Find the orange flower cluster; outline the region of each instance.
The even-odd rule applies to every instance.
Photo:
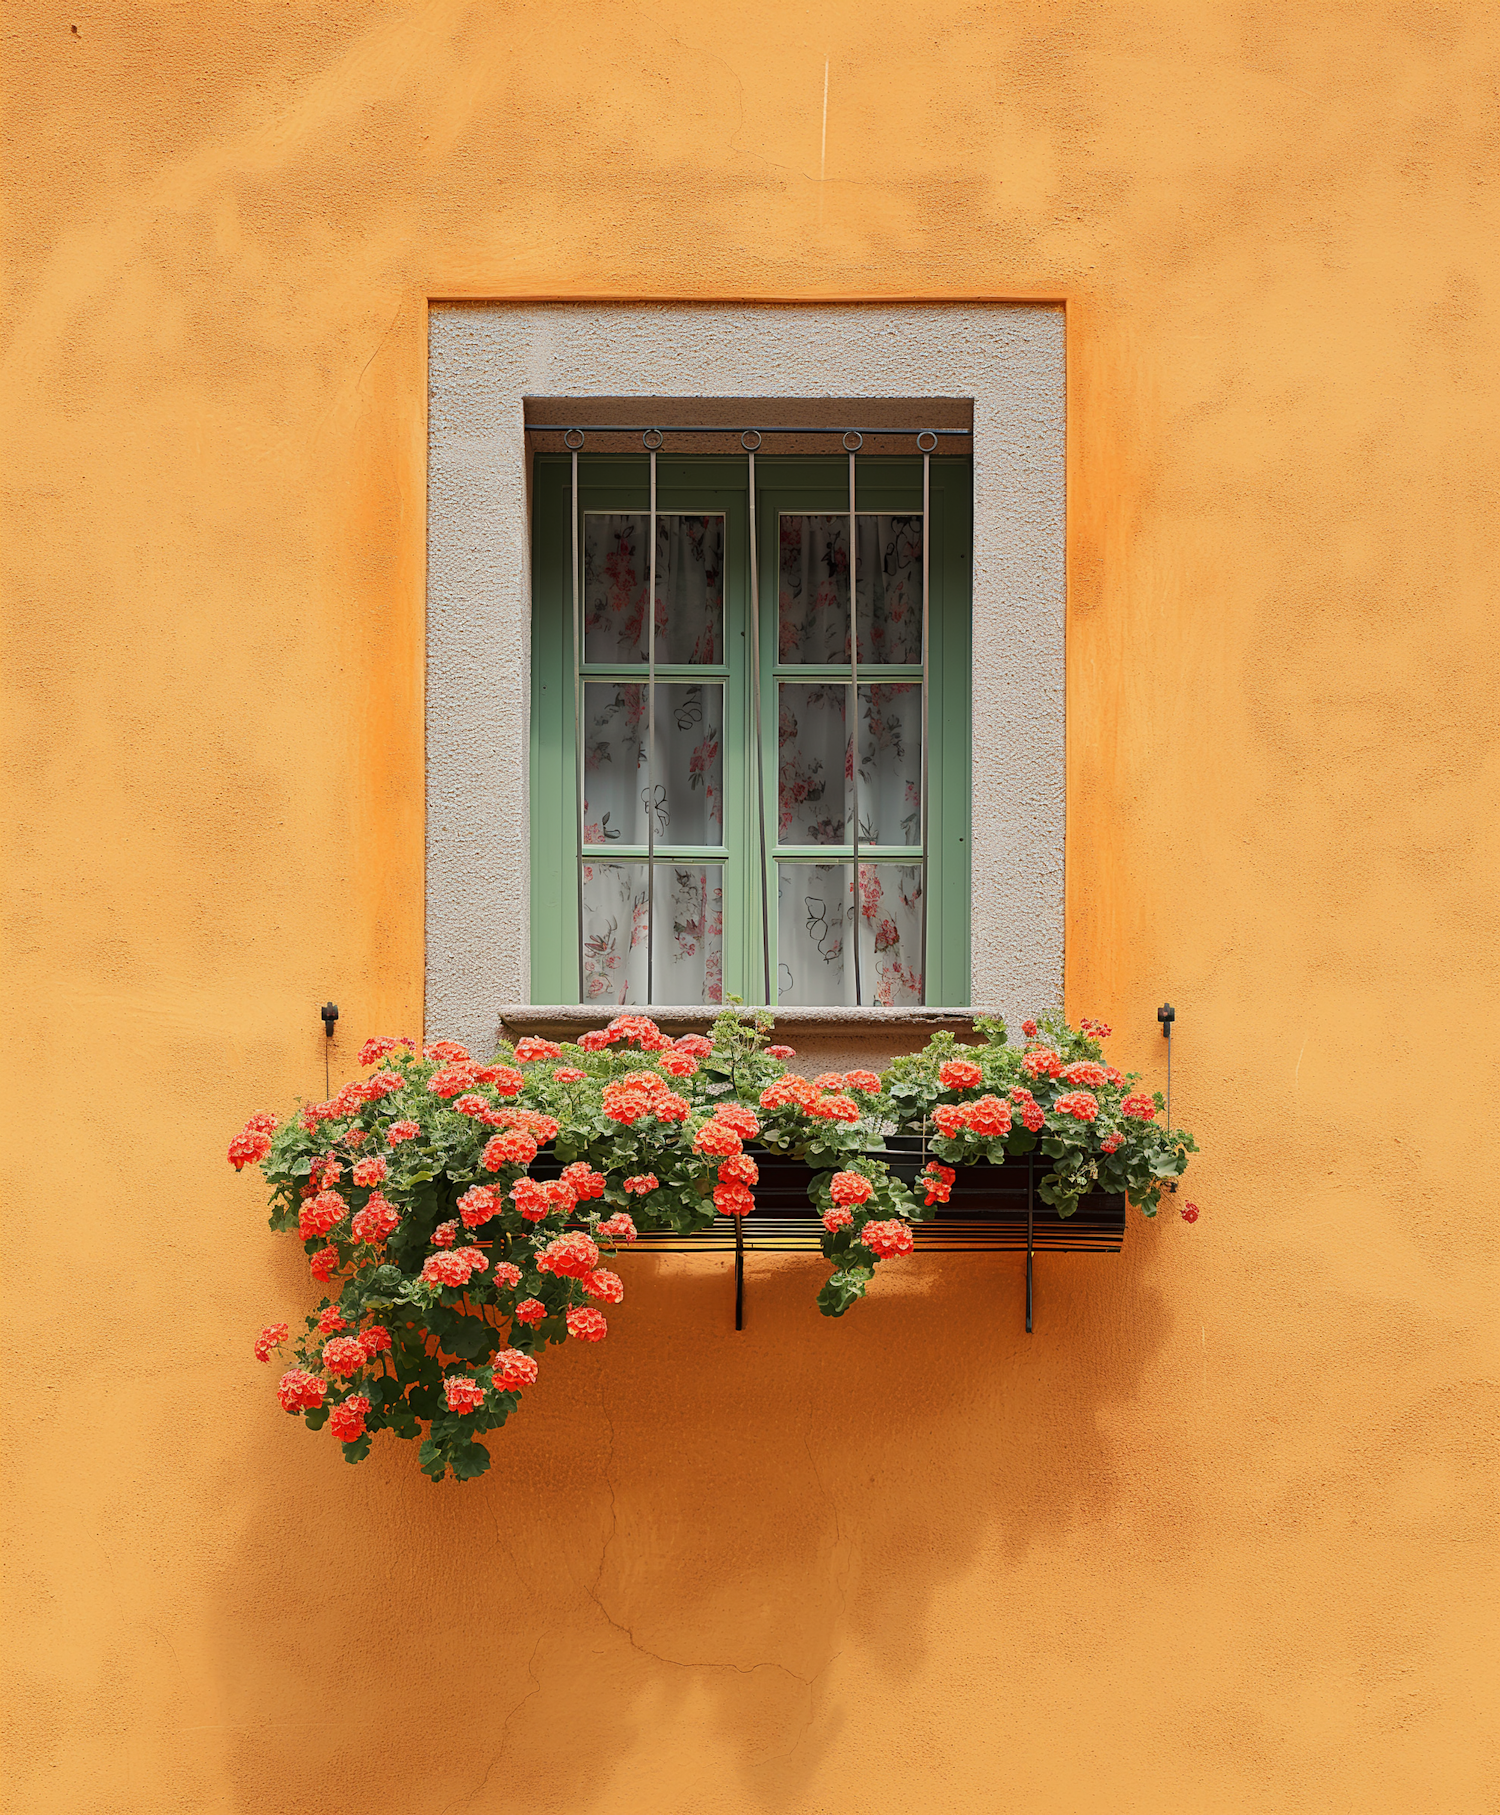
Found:
[[[258,1162],[269,1154],[272,1145],[270,1137],[278,1125],[277,1117],[267,1114],[256,1114],[249,1119],[240,1134],[231,1141],[228,1152],[229,1163],[239,1172],[245,1164]]]
[[[371,1402],[367,1396],[362,1394],[352,1394],[340,1405],[332,1409],[329,1420],[330,1428],[340,1442],[347,1443],[357,1441],[365,1432],[365,1421],[370,1409]]]
[[[514,1348],[505,1348],[495,1356],[492,1366],[492,1377],[497,1391],[518,1391],[536,1381],[539,1367],[533,1358]]]
[[[874,1187],[871,1181],[863,1175],[852,1171],[839,1171],[834,1174],[829,1188],[835,1205],[852,1206],[868,1201],[874,1194]]]
[[[479,1160],[486,1170],[497,1171],[508,1165],[528,1165],[536,1156],[538,1145],[534,1137],[525,1130],[514,1129],[493,1137],[487,1142]]]
[[[949,1060],[939,1066],[938,1081],[945,1089],[964,1090],[976,1087],[983,1082],[982,1068],[972,1060]]]
[[[608,1184],[605,1176],[592,1170],[587,1162],[577,1161],[564,1167],[560,1178],[571,1187],[579,1202],[602,1197]]]
[[[465,1376],[448,1376],[444,1382],[446,1401],[449,1410],[466,1414],[478,1409],[484,1402],[484,1388],[477,1382]]]
[[[352,1230],[355,1240],[374,1245],[384,1243],[399,1225],[400,1217],[395,1208],[379,1191],[372,1194],[365,1207],[353,1217]]]
[[[1000,1138],[1009,1133],[1012,1125],[1011,1109],[1006,1102],[992,1095],[987,1095],[967,1104],[939,1105],[933,1110],[932,1119],[943,1135],[951,1140],[966,1130],[986,1139]]]
[[[932,1160],[925,1168],[925,1203],[929,1207],[937,1203],[949,1203],[951,1190],[956,1178],[955,1170]]]
[[[597,1269],[600,1257],[597,1246],[590,1237],[580,1232],[563,1234],[551,1241],[538,1258],[536,1264],[539,1271],[552,1273],[556,1276],[585,1279]]]
[[[488,1270],[489,1261],[476,1246],[442,1252],[432,1256],[424,1263],[420,1277],[424,1283],[456,1288],[466,1285],[474,1273]]]
[[[364,1348],[357,1339],[343,1336],[335,1336],[322,1348],[322,1360],[329,1373],[338,1378],[347,1378],[361,1371],[367,1359]]]
[[[603,1107],[605,1115],[627,1126],[648,1115],[664,1121],[679,1122],[685,1119],[690,1109],[688,1102],[668,1089],[663,1079],[654,1072],[637,1072],[604,1086]]]
[[[860,1233],[860,1241],[882,1260],[911,1253],[914,1246],[912,1231],[905,1223],[897,1219],[867,1222]]]
[[[739,1133],[726,1122],[715,1118],[706,1123],[695,1135],[694,1144],[695,1152],[708,1157],[729,1157],[742,1152],[742,1142]]]
[[[283,1375],[278,1385],[278,1398],[285,1411],[321,1408],[327,1388],[326,1382],[302,1368],[293,1368]]]

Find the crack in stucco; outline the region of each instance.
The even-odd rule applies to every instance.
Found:
[[[614,1449],[615,1433],[601,1376],[600,1406],[609,1434],[608,1447],[602,1473],[610,1497],[610,1526],[602,1544],[598,1567],[588,1593],[602,1616],[611,1627],[623,1636],[634,1650],[653,1661],[675,1668],[726,1671],[748,1676],[763,1669],[776,1671],[801,1684],[810,1694],[817,1676],[807,1677],[772,1659],[744,1665],[728,1661],[673,1658],[653,1650],[639,1641],[632,1627],[616,1617],[605,1603],[602,1590],[602,1579],[618,1526],[618,1502],[611,1471]]]
[[[494,1769],[504,1754],[511,1724],[527,1702],[539,1694],[541,1686],[534,1665],[545,1634],[538,1636],[527,1664],[527,1673],[533,1685],[509,1710],[502,1724],[496,1750],[487,1763],[483,1775],[473,1789],[445,1805],[441,1815],[446,1815],[466,1804],[471,1804],[484,1790]]]

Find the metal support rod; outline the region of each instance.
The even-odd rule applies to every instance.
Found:
[[[331,1077],[329,1056],[334,1035],[334,1027],[339,1017],[338,1006],[330,1000],[319,1010],[325,1033],[325,1098],[331,1097]]]
[[[752,711],[754,723],[754,752],[759,850],[762,954],[763,959],[764,1001],[774,1008],[770,951],[768,866],[763,737],[763,714],[760,635],[760,599],[757,539],[756,450],[751,446],[747,449],[748,483],[751,658],[752,670]]]
[[[570,531],[573,637],[573,675],[576,775],[578,956],[579,1003],[587,1002],[585,966],[584,884],[585,786],[583,693],[581,671],[583,654],[581,645],[582,627],[580,554],[579,459],[576,449],[571,452]]]
[[[848,455],[848,507],[849,529],[848,572],[851,681],[851,727],[849,733],[851,756],[852,826],[854,905],[852,932],[854,964],[855,1006],[863,1006],[860,946],[860,927],[862,904],[860,867],[859,770],[859,692],[857,594],[856,449],[850,449]]]
[[[647,1004],[654,1000],[654,854],[656,805],[654,779],[656,751],[655,722],[656,691],[655,680],[655,639],[657,548],[656,524],[657,510],[657,454],[654,446],[649,449],[649,535],[647,612],[648,616],[647,737],[647,848],[648,877],[647,924]]]
[[[1033,1333],[1034,1183],[1035,1158],[1034,1153],[1028,1156],[1027,1252],[1026,1273],[1026,1333]]]
[[[744,1304],[744,1255],[742,1225],[742,1219],[737,1215],[734,1219],[735,1229],[735,1328],[737,1332],[742,1331],[744,1326],[743,1316]]]
[[[930,451],[923,450],[922,519],[922,609],[921,626],[922,648],[920,783],[921,847],[922,853],[919,952],[921,975],[919,1003],[925,1007],[928,997],[928,894],[930,870],[929,857],[929,739],[930,633],[929,591],[930,569]]]
[[[1166,1002],[1158,1009],[1158,1020],[1161,1025],[1163,1035],[1167,1042],[1166,1126],[1171,1129],[1171,1078],[1172,1032],[1175,1019],[1175,1010],[1170,1002]]]

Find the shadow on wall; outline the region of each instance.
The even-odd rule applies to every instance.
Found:
[[[221,1578],[224,1701],[243,1714],[229,1768],[239,1809],[320,1815],[333,1803],[410,1811],[585,1810],[648,1782],[654,1807],[793,1806],[845,1722],[867,1723],[870,1678],[899,1687],[923,1666],[933,1597],[961,1587],[983,1556],[988,1579],[1109,1512],[1116,1485],[1105,1411],[1133,1395],[1163,1336],[1164,1301],[1150,1283],[1154,1231],[1133,1214],[1123,1255],[1047,1257],[1038,1262],[1038,1334],[1024,1335],[1022,1256],[931,1256],[909,1263],[839,1323],[821,1318],[811,1303],[823,1270],[803,1257],[748,1257],[747,1331],[734,1333],[728,1257],[626,1259],[627,1297],[603,1346],[552,1351],[523,1411],[489,1441],[495,1465],[481,1482],[430,1487],[408,1447],[381,1436],[369,1463],[349,1470],[333,1444],[282,1418],[267,1383],[240,1539]],[[860,1658],[858,1703],[846,1707],[838,1660]],[[1011,1641],[1000,1596],[991,1628],[997,1652]],[[738,1759],[742,1783],[724,1782],[724,1759]]]

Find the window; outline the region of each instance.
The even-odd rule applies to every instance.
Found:
[[[967,457],[875,454],[700,456],[537,453],[534,466],[531,763],[531,935],[533,1000],[623,1005],[714,1003],[726,996],[797,1007],[956,1005],[968,1002],[969,882],[971,463]],[[850,622],[851,481],[855,623]]]
[[[725,518],[725,678],[725,700],[723,870],[722,990],[754,1001],[765,994],[759,899],[759,816],[750,813],[751,683],[737,631],[749,631],[748,458],[733,424],[964,428],[932,453],[929,835],[927,1007],[981,1005],[1012,1020],[1061,1000],[1064,952],[1066,413],[1065,311],[1052,303],[891,303],[549,302],[495,300],[430,307],[425,602],[424,740],[424,1015],[427,1028],[481,1048],[511,1008],[556,1006],[556,1026],[581,1025],[607,1001],[579,1006],[578,890],[571,719],[571,593],[567,454],[559,422],[638,424],[629,436],[588,433],[579,468],[591,511],[648,514],[649,473],[640,424],[720,424],[716,434],[669,437],[658,454],[659,510]],[[768,434],[756,461],[761,655],[774,654],[780,558],[771,513],[835,517],[848,511],[848,468],[837,434],[790,440]],[[920,463],[911,434],[891,441],[869,432],[857,461],[857,509],[908,517],[920,508]],[[919,1010],[794,1007],[786,1000],[788,1042],[806,1051],[811,1027]],[[777,727],[759,720],[767,807],[777,800]],[[772,846],[766,856],[777,892],[764,943],[779,943],[780,869]],[[1083,727],[1077,747],[1085,764],[1105,758],[1100,727]],[[826,963],[844,997],[853,1003],[853,977]],[[751,881],[748,908],[735,902],[736,874]],[[763,715],[777,676],[758,674]]]

